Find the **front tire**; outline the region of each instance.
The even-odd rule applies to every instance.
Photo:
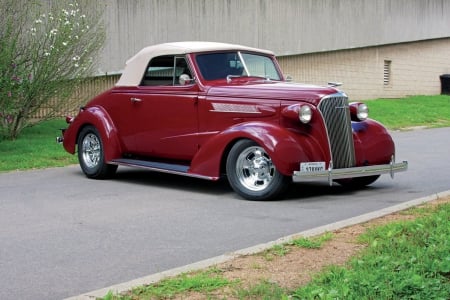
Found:
[[[111,165],[105,163],[103,144],[98,130],[92,126],[85,126],[80,132],[78,139],[78,158],[80,166],[83,172],[88,178],[99,179],[104,179],[112,177],[115,173],[117,169],[117,165]]]
[[[289,183],[289,178],[279,173],[268,154],[263,148],[253,141],[245,139],[237,142],[231,149],[227,158],[226,167],[226,171],[229,183],[235,192],[244,198],[250,200],[269,200],[275,198],[285,191]]]

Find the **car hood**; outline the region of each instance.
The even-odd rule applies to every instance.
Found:
[[[250,83],[243,85],[236,85],[232,84],[217,86],[213,86],[208,89],[207,96],[212,97],[243,98],[281,100],[302,101],[317,105],[321,98],[325,96],[339,92],[336,88],[327,87],[286,82],[266,82],[264,83]]]

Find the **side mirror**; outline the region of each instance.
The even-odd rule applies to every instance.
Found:
[[[191,84],[192,80],[190,76],[186,74],[181,74],[179,77],[179,84],[182,85],[186,85]]]

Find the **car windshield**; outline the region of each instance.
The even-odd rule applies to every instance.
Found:
[[[251,76],[260,77],[271,80],[281,80],[281,77],[273,61],[270,57],[253,53],[237,52],[226,52],[222,53],[216,53],[200,54],[196,56],[196,60],[203,77],[207,80],[212,80],[246,76]]]

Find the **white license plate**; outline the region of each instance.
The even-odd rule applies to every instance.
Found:
[[[315,172],[324,171],[325,169],[325,162],[305,162],[300,164],[300,171],[303,172]]]

